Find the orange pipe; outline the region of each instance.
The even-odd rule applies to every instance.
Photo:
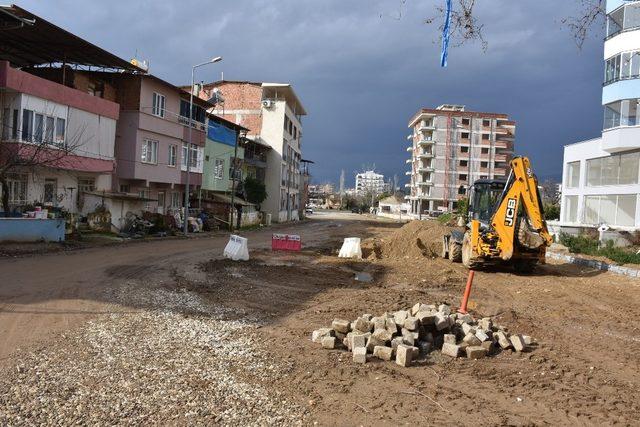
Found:
[[[468,301],[471,291],[474,275],[475,274],[474,270],[469,270],[469,273],[467,282],[466,286],[461,305],[458,311],[459,312],[463,314],[467,314],[467,307]]]

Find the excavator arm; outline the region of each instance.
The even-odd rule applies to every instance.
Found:
[[[540,237],[540,243],[548,247],[552,242],[552,238],[548,231],[544,217],[536,178],[532,171],[529,159],[525,157],[515,157],[511,162],[511,171],[504,191],[491,220],[491,226],[498,238],[498,249],[503,260],[509,260],[513,256],[516,236],[516,230],[520,223],[518,215],[521,208],[524,212],[528,221],[529,232]]]

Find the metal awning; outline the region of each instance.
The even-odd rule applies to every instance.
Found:
[[[144,72],[144,70],[93,44],[15,5],[6,6],[0,5],[0,60],[6,60],[16,67],[31,67],[67,64],[114,71]]]
[[[221,202],[227,204],[231,204],[231,198],[229,195],[223,194],[210,193],[211,198],[202,199],[202,201],[216,202],[220,203]],[[253,206],[254,204],[248,202],[241,198],[236,196],[234,199],[234,205]]]
[[[82,193],[104,198],[118,200],[124,200],[142,202],[157,202],[157,199],[142,197],[136,194],[129,193],[125,193],[102,191],[83,191]]]

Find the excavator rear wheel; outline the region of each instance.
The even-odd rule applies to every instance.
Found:
[[[467,268],[475,270],[481,268],[483,265],[482,259],[476,256],[473,252],[471,241],[470,233],[471,232],[467,231],[464,236],[462,245],[461,250],[461,258],[462,262]]]
[[[450,240],[449,243],[449,257],[452,262],[460,263],[462,260],[462,246],[460,243]]]

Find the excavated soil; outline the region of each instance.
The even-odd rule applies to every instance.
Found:
[[[440,256],[442,249],[442,237],[454,228],[443,224],[433,220],[427,220],[425,221],[412,221],[408,223],[401,228],[387,236],[368,239],[362,243],[363,257],[367,259],[403,259],[421,257],[435,257]]]

